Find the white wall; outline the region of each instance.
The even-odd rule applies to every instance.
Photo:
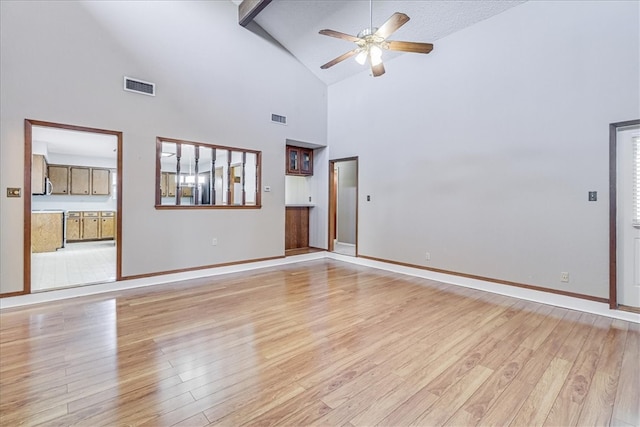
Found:
[[[332,158],[359,156],[359,253],[374,257],[600,297],[608,297],[609,246],[608,233],[608,129],[609,123],[640,118],[639,2],[587,1],[552,2],[530,1],[436,42],[430,55],[406,54],[386,63],[387,75],[374,79],[363,73],[329,87],[329,144]],[[588,191],[598,191],[598,202],[587,202]],[[560,283],[560,272],[570,272],[571,283]],[[428,250],[432,261],[424,259]]]
[[[337,218],[337,241],[343,243],[356,244],[356,225],[357,187],[357,162],[354,160],[337,162],[335,165],[338,171],[338,184],[336,214]]]
[[[0,170],[1,206],[0,229],[0,293],[22,290],[22,250],[23,199],[6,199],[5,187],[23,187],[24,157],[24,118],[123,132],[123,193],[122,268],[126,276],[243,260],[284,255],[284,158],[286,138],[326,143],[326,87],[287,53],[237,24],[237,6],[225,1],[201,2],[182,1],[144,2],[25,2],[0,1],[0,46],[2,59],[0,73]],[[262,210],[155,210],[155,141],[158,136],[262,150],[262,184],[271,186],[272,192],[262,194]],[[157,96],[151,97],[122,91],[123,75],[156,83]],[[288,116],[288,126],[270,124],[271,112]],[[212,237],[218,238],[218,246],[211,246]]]

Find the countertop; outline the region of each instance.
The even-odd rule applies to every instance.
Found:
[[[297,208],[306,207],[311,208],[315,206],[314,204],[286,204],[285,207],[287,208],[291,207],[292,208]]]

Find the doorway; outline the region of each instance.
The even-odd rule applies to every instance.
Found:
[[[26,119],[25,123],[24,274],[24,293],[28,293],[121,280],[122,168],[122,132],[39,121]]]
[[[613,309],[617,308],[640,313],[640,120],[610,124],[610,271],[610,305]]]
[[[358,225],[358,157],[333,160],[329,162],[329,234],[328,245],[329,251],[350,256],[357,256]]]

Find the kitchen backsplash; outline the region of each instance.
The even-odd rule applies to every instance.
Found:
[[[90,211],[94,210],[105,211],[113,211],[117,210],[117,199],[111,196],[83,196],[47,195],[32,196],[32,210],[55,210],[78,211]]]
[[[295,176],[285,175],[285,205],[310,204],[315,204],[315,200],[311,192],[310,177]],[[311,197],[311,201],[309,201],[309,197]]]

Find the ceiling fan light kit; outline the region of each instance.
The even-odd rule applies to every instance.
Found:
[[[394,13],[381,27],[377,28],[372,26],[372,0],[370,0],[370,27],[363,30],[355,36],[328,29],[321,30],[319,34],[354,42],[359,47],[336,58],[321,66],[321,69],[327,69],[340,62],[352,56],[356,56],[355,60],[362,66],[369,60],[373,76],[378,77],[385,73],[384,66],[382,62],[382,54],[383,50],[387,50],[427,54],[432,51],[433,45],[429,43],[398,41],[387,40],[388,37],[411,19],[406,14],[398,12]]]

